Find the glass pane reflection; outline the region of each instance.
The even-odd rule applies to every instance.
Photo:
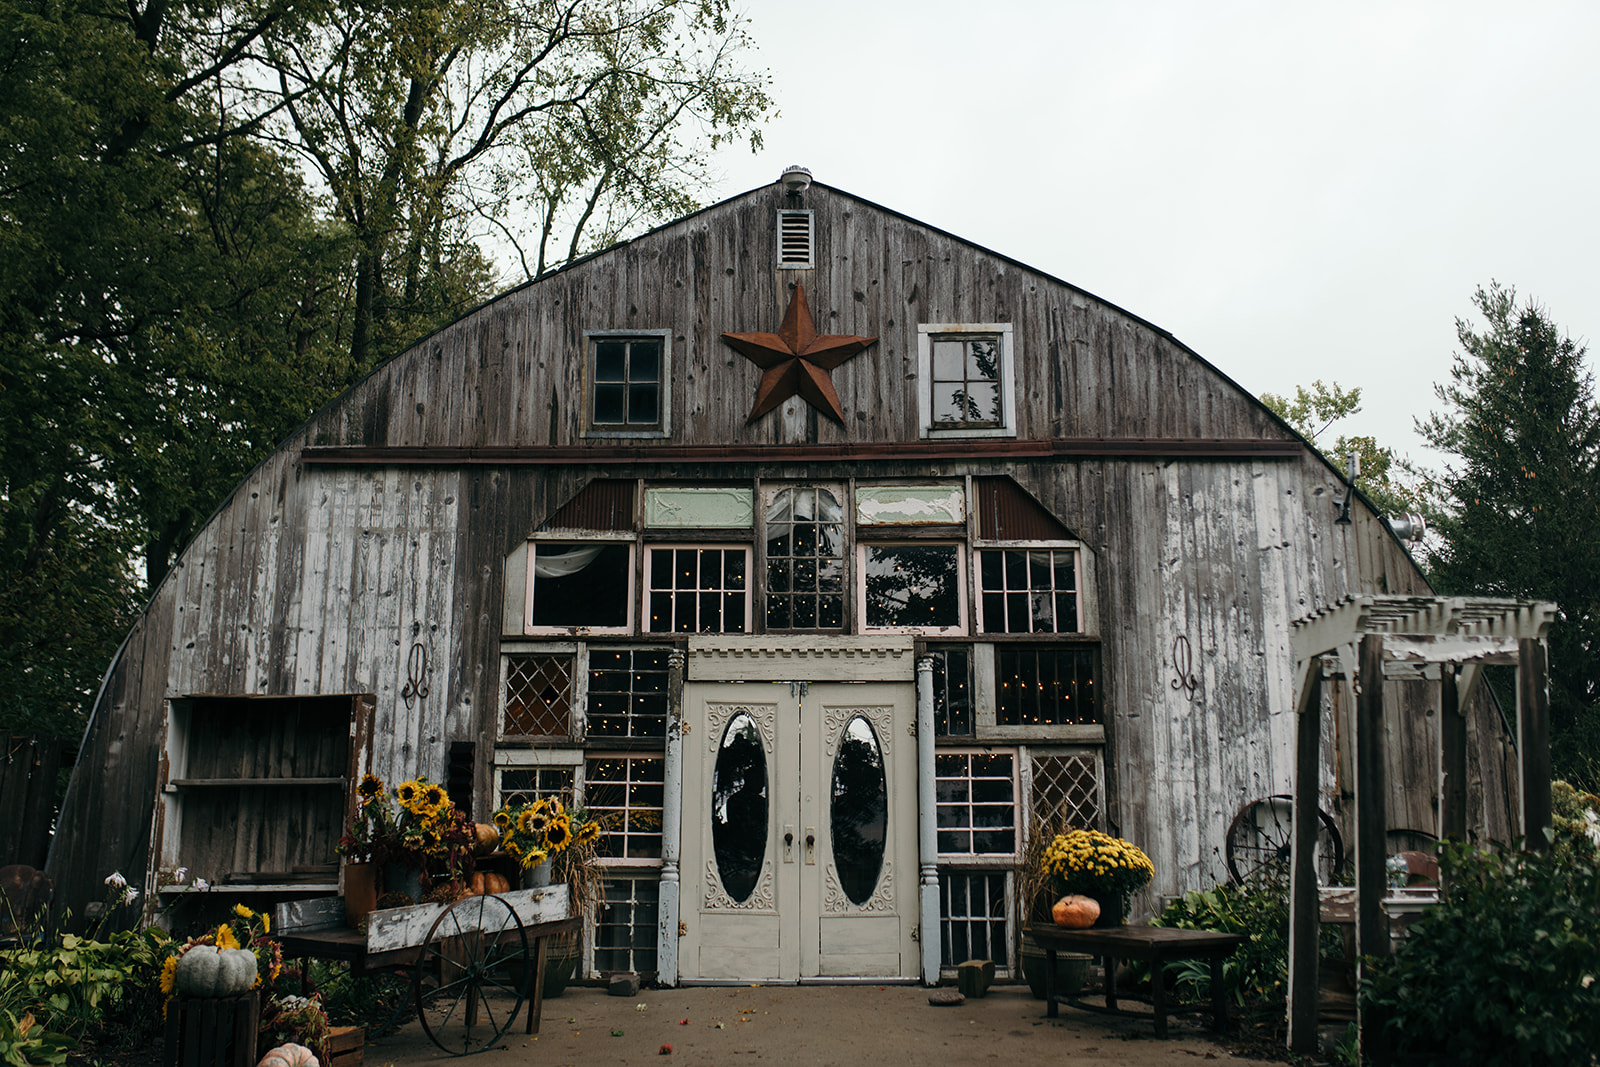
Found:
[[[767,761],[756,724],[749,714],[740,712],[728,724],[714,765],[712,807],[712,835],[717,866],[725,890],[736,902],[748,899],[757,884],[767,849],[768,829]]]
[[[864,718],[857,716],[845,727],[834,764],[831,795],[831,827],[834,859],[841,886],[848,898],[857,905],[865,904],[876,888],[884,857],[887,821],[886,781],[882,754],[872,729]]]

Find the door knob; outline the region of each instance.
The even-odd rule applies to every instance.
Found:
[[[805,857],[804,862],[808,865],[814,865],[816,861],[815,852],[815,845],[816,841],[814,828],[807,826],[805,840]]]

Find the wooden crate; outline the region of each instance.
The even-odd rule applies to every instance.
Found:
[[[326,1043],[326,1056],[324,1060],[324,1067],[361,1067],[363,1060],[363,1052],[365,1041],[365,1031],[363,1027],[349,1026],[331,1027]]]
[[[260,1019],[259,993],[252,990],[235,996],[214,998],[175,996],[168,1005],[163,1060],[164,1067],[253,1067],[256,1062],[257,1033]]]

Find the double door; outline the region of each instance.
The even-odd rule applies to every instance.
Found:
[[[915,976],[920,973],[917,939],[916,763],[914,686],[908,682],[742,682],[689,684],[685,688],[682,897],[679,966],[683,980],[798,981],[810,978]]]

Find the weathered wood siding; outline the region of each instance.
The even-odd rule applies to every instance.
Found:
[[[51,863],[70,902],[94,897],[112,867],[136,879],[146,867],[165,700],[190,693],[376,695],[374,768],[387,778],[421,773],[442,779],[449,743],[493,739],[505,555],[592,477],[783,478],[1013,475],[1096,551],[1114,825],[1158,858],[1157,893],[1193,887],[1220,875],[1222,836],[1235,810],[1249,799],[1289,790],[1293,748],[1288,622],[1349,593],[1424,589],[1403,549],[1364,506],[1351,526],[1332,525],[1339,480],[1320,459],[1080,459],[1028,464],[984,460],[834,464],[581,466],[583,330],[670,329],[673,445],[748,446],[916,441],[918,323],[1013,323],[1019,437],[1298,439],[1226,377],[1162,331],[1074,287],[876,206],[815,184],[804,201],[816,213],[817,267],[806,271],[775,270],[777,187],[754,191],[506,294],[401,353],[326,409],[239,485],[159,587],[110,673],[86,737]],[[745,422],[761,371],[721,341],[722,332],[775,331],[795,283],[804,284],[820,332],[878,336],[878,343],[831,374],[847,418],[840,428],[796,399],[751,426]],[[304,446],[573,446],[572,466],[338,467],[302,463]],[[1409,825],[1432,826],[1434,721],[1414,685],[1392,727],[1390,781],[1405,783],[1390,808]],[[1474,820],[1486,833],[1504,832],[1504,762],[1499,725],[1475,708],[1473,766],[1486,779]],[[430,659],[427,697],[402,699],[411,647],[422,642]],[[1173,688],[1172,647],[1181,634],[1193,648],[1194,699]],[[1348,787],[1329,758],[1324,805],[1338,811]]]

